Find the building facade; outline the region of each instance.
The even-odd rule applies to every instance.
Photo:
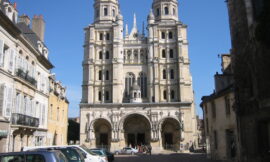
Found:
[[[58,81],[56,81],[55,75],[51,75],[49,78],[50,92],[49,98],[48,119],[48,126],[47,141],[47,145],[67,145],[68,123],[68,107],[69,103],[66,97],[66,88]]]
[[[269,46],[270,42],[270,30],[269,26],[270,22],[270,4],[269,0],[228,0],[228,6],[232,43],[232,54],[233,58],[232,63],[234,72],[235,88],[235,108],[237,113],[237,117],[239,133],[241,155],[240,162],[266,162],[270,161],[270,80],[269,72],[270,66],[270,56],[269,58],[270,48]]]
[[[206,142],[206,150],[208,158],[216,160],[237,160],[239,143],[237,136],[238,134],[236,116],[235,112],[233,108],[234,102],[233,79],[233,75],[231,67],[231,55],[222,55],[222,70],[223,74],[215,74],[215,89],[214,93],[208,96],[202,97],[202,101],[201,106],[203,110],[204,122],[204,127]]]
[[[53,66],[48,59],[48,50],[44,43],[44,37],[41,37],[44,33],[45,24],[42,16],[35,16],[32,21],[32,28],[30,28],[31,19],[25,15],[21,15],[18,20],[18,13],[16,8],[16,4],[12,4],[7,0],[2,0],[0,3],[1,10],[0,11],[0,68],[0,111],[0,134],[5,134],[4,138],[0,137],[1,147],[1,152],[12,151],[20,151],[21,147],[26,146],[43,145],[46,143],[47,131],[47,113],[49,94],[49,83],[48,79],[50,72],[50,70]]]
[[[178,0],[154,0],[152,4],[152,9],[148,16],[148,36],[146,36],[144,30],[139,34],[135,15],[133,27],[129,33],[128,26],[124,27],[123,17],[120,12],[119,4],[119,0],[94,0],[94,23],[85,28],[85,34],[83,70],[82,100],[80,106],[80,142],[90,147],[106,147],[113,150],[128,146],[136,147],[140,145],[151,145],[154,151],[161,151],[165,149],[180,150],[188,150],[191,145],[197,141],[196,126],[196,120],[192,82],[188,52],[187,27],[178,18]]]

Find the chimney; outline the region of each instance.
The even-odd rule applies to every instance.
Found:
[[[29,26],[31,22],[30,18],[25,14],[24,14],[20,16],[19,17],[19,22],[25,23],[28,27]]]
[[[32,29],[40,39],[43,43],[44,41],[45,25],[45,22],[42,15],[37,16],[36,14],[32,20]]]

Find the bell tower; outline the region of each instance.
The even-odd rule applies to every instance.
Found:
[[[94,6],[95,12],[94,14],[95,18],[95,22],[100,22],[115,21],[117,16],[119,12],[119,4],[118,0],[95,0]]]
[[[156,21],[162,21],[173,20],[178,21],[178,1],[176,0],[154,0],[152,6],[153,11],[155,16]]]

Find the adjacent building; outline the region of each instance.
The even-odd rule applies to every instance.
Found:
[[[35,16],[32,20],[26,15],[18,16],[18,12],[16,8],[16,4],[12,4],[7,0],[1,0],[0,3],[0,146],[1,144],[0,152],[15,151],[20,151],[23,146],[31,146],[44,145],[47,143],[48,117],[49,91],[49,82],[50,70],[54,67],[48,58],[49,52],[44,42],[45,23],[42,16]]]
[[[85,33],[83,71],[82,100],[80,106],[80,142],[90,147],[105,147],[112,150],[119,149],[126,146],[136,147],[140,145],[151,145],[154,151],[161,151],[165,149],[183,151],[188,150],[193,143],[197,143],[197,133],[196,120],[192,82],[192,77],[190,71],[190,61],[188,53],[187,26],[179,20],[178,0],[153,0],[151,11],[148,16],[147,35],[145,34],[144,27],[141,33],[139,32],[135,14],[133,26],[129,33],[127,24],[124,32],[124,22],[120,10],[118,0],[94,0],[94,23],[85,28]]]
[[[237,160],[239,142],[237,136],[237,121],[235,112],[233,107],[235,100],[233,81],[233,72],[231,66],[231,56],[226,54],[221,56],[222,60],[222,74],[215,74],[215,90],[211,95],[202,97],[202,101],[201,106],[203,111],[204,123],[204,132],[206,140],[206,150],[208,158],[216,160]]]
[[[233,58],[232,63],[234,72],[235,88],[235,108],[237,113],[237,117],[239,133],[241,158],[238,161],[245,162],[266,162],[270,161],[270,82],[270,54],[270,30],[269,26],[270,22],[270,4],[269,0],[227,0],[229,13],[232,44],[232,54]]]
[[[57,81],[56,80],[55,75],[51,75],[49,78],[50,92],[49,98],[48,119],[48,124],[47,141],[47,145],[67,145],[68,124],[68,107],[69,103],[66,97],[66,87],[63,86],[61,82]]]

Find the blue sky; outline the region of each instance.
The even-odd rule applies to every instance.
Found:
[[[68,98],[70,102],[69,111],[69,117],[79,116],[79,104],[81,97],[82,71],[83,47],[84,33],[83,28],[87,26],[93,22],[93,4],[94,0],[10,0],[17,3],[19,14],[27,14],[32,18],[35,14],[38,15],[42,14],[46,22],[45,42],[48,47],[50,52],[49,56],[50,60],[56,67],[51,72],[56,73],[57,79],[67,86],[68,90]],[[201,116],[202,112],[199,106],[202,96],[212,94],[214,87],[213,75],[222,68],[220,66],[221,62],[217,54],[228,53],[231,47],[227,8],[224,0],[179,0],[179,18],[183,23],[188,25],[189,54],[191,62],[191,72],[193,77],[193,81],[197,113]],[[152,0],[120,0],[120,7],[126,23],[131,27],[133,20],[133,14],[136,13],[137,17],[137,22],[140,30],[143,22],[147,23],[147,16],[151,8]]]

